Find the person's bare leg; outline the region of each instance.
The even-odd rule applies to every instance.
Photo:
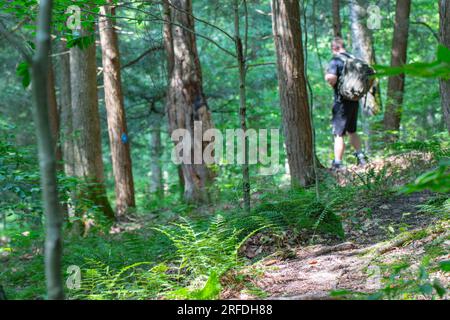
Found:
[[[334,145],[335,161],[341,163],[343,159],[343,155],[345,150],[345,146],[344,137],[342,136],[337,136],[336,134],[334,141]]]
[[[357,133],[356,132],[354,133],[349,133],[350,140],[350,144],[352,145],[356,152],[361,152],[361,141]]]
[[[361,148],[361,141],[357,133],[353,133],[349,134],[350,138],[350,142],[353,147],[354,147],[355,151],[355,156],[357,157],[358,165],[362,166],[366,165],[367,161],[366,163],[367,160]]]

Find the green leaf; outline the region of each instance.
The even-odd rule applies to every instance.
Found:
[[[441,298],[446,294],[446,290],[442,285],[436,278],[433,282],[433,287],[437,293]]]
[[[441,261],[439,264],[441,270],[446,272],[450,272],[450,260],[444,260],[446,261]]]
[[[403,192],[408,193],[416,192],[418,191],[429,190],[442,193],[446,193],[450,191],[450,174],[448,171],[449,165],[449,161],[444,161],[440,163],[439,167],[433,170],[422,175],[412,184],[406,185],[402,190]]]
[[[216,271],[212,271],[203,289],[196,291],[193,292],[192,295],[195,299],[204,300],[209,300],[217,298],[220,293],[221,289],[219,278]]]
[[[440,44],[438,47],[437,55],[437,59],[442,62],[450,63],[450,49],[446,47],[445,46]]]
[[[29,70],[29,66],[27,62],[21,62],[17,67],[16,72],[17,76],[21,77],[22,79],[22,84],[24,88],[26,88],[30,85],[31,81],[31,78]]]
[[[431,295],[433,291],[433,286],[432,288],[431,284],[427,283],[426,284],[419,286],[419,289],[422,294],[427,295]]]
[[[331,290],[330,296],[333,297],[340,297],[349,295],[353,294],[353,292],[346,290],[333,290],[332,292]]]

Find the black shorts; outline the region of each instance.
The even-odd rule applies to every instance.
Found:
[[[357,130],[357,122],[359,105],[359,101],[348,101],[345,100],[341,101],[336,101],[333,106],[333,110],[332,111],[333,115],[332,119],[333,135],[342,136],[348,133],[355,133]]]

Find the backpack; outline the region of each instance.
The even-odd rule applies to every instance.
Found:
[[[349,54],[339,54],[337,57],[344,61],[344,66],[338,82],[338,92],[344,99],[352,101],[358,101],[368,93],[373,84],[374,79],[371,76],[375,74],[374,69],[365,62]]]

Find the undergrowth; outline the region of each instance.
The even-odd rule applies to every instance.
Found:
[[[254,204],[251,214],[245,215],[239,208],[238,201],[233,208],[224,209],[214,208],[208,217],[203,213],[198,215],[195,207],[184,205],[170,206],[171,201],[167,200],[161,204],[177,211],[171,214],[170,223],[154,224],[144,219],[138,230],[108,234],[108,227],[102,227],[101,220],[86,238],[65,234],[63,264],[65,272],[70,265],[81,268],[81,287],[75,290],[66,289],[67,296],[71,299],[217,299],[227,286],[244,287],[253,292],[257,291],[240,271],[251,266],[261,257],[247,258],[241,249],[246,242],[260,234],[277,236],[289,232],[295,236],[311,240],[317,235],[324,235],[341,240],[345,238],[341,220],[347,218],[344,213],[370,206],[370,202],[379,201],[381,197],[386,199],[394,193],[393,180],[402,176],[402,172],[386,177],[386,169],[372,170],[360,175],[345,185],[340,185],[328,175],[320,180],[318,197],[314,189],[299,189],[277,188],[259,194]],[[38,299],[45,298],[43,263],[43,239],[41,230],[38,190],[31,189],[26,179],[38,179],[29,162],[21,160],[22,167],[16,165],[17,150],[11,145],[3,144],[7,155],[1,157],[4,179],[0,181],[0,185],[13,200],[4,199],[1,206],[7,214],[7,228],[1,228],[1,247],[2,271],[0,275],[0,282],[11,299]],[[423,212],[448,217],[449,205],[447,194],[432,198],[419,208]],[[79,182],[60,176],[62,194],[66,194]],[[442,156],[437,145],[431,144],[421,148],[435,148],[434,154]],[[223,197],[229,199],[235,197],[234,193]],[[38,223],[27,217],[38,217]],[[152,211],[157,209],[152,203]],[[165,212],[173,212],[165,207]],[[22,203],[23,209],[16,204]],[[256,275],[261,272],[255,269]],[[69,197],[62,199],[69,201]]]

